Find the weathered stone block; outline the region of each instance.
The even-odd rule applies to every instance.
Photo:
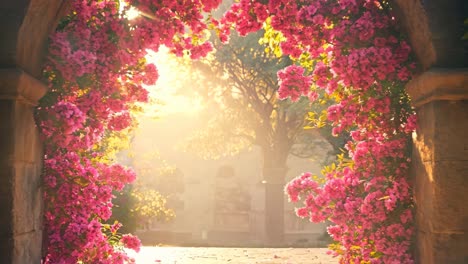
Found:
[[[464,233],[468,234],[468,162],[464,161],[442,161],[440,162],[435,162],[433,174],[434,182],[433,206],[432,225],[432,230],[435,232],[443,232]],[[467,235],[466,241],[468,241],[468,237]]]
[[[468,245],[465,234],[441,233],[430,233],[419,231],[417,235],[418,243],[418,263],[425,264],[464,264],[468,263]]]
[[[416,221],[418,229],[428,231],[426,230],[431,230],[430,225],[430,220],[432,216],[433,212],[434,184],[433,185],[432,175],[433,175],[431,166],[424,166],[427,165],[431,165],[421,161],[418,150],[413,152],[412,167],[412,175],[414,179],[414,183],[415,189],[414,198],[417,210],[416,211]]]
[[[37,169],[37,164],[20,163],[15,165],[15,173],[13,189],[13,197],[14,203],[13,212],[14,234],[22,234],[38,230],[43,230],[40,226],[42,213],[42,202],[41,204],[42,197],[40,185],[41,185],[40,174]]]
[[[451,264],[466,263],[466,254],[468,247],[468,199],[468,161],[463,160],[467,156],[453,156],[449,153],[444,153],[444,148],[438,150],[438,146],[444,145],[442,140],[450,140],[448,136],[434,136],[431,147],[420,148],[421,141],[415,141],[416,146],[413,158],[413,169],[415,188],[415,199],[417,208],[416,215],[418,234],[418,254],[420,258],[419,263],[430,264],[446,263]],[[427,154],[420,149],[428,149],[429,154],[440,153],[432,157],[443,157],[444,160],[435,161],[431,160],[422,161],[421,156]],[[440,126],[434,130],[440,130]],[[453,124],[460,125],[455,121]],[[455,160],[446,160],[450,158]]]
[[[434,120],[435,120],[434,131],[434,161],[443,161],[447,160],[454,161],[468,161],[468,139],[467,135],[468,127],[468,100],[460,100],[458,101],[437,101],[433,102]]]
[[[464,233],[468,233],[468,203],[462,198],[466,196],[468,187],[468,163],[463,161],[444,161],[440,162],[424,162],[422,166],[418,166],[417,175],[416,186],[418,190],[415,196],[418,208],[417,212],[418,224],[419,229],[428,232],[441,232]]]
[[[414,80],[408,85],[407,90],[417,108],[418,120],[418,127],[416,132],[413,136],[413,156],[412,171],[415,189],[414,197],[416,202],[417,246],[418,263],[427,264],[449,264],[468,263],[468,202],[468,138],[466,132],[468,128],[468,69],[451,70],[443,69],[434,69],[425,73]]]
[[[417,109],[418,125],[416,132],[413,134],[414,152],[417,156],[416,158],[422,162],[433,161],[434,159],[434,137],[435,131],[434,108],[434,104],[430,103],[421,108]]]
[[[37,157],[37,152],[42,153],[41,148],[41,143],[39,139],[39,135],[33,116],[33,111],[30,106],[22,104],[15,104],[15,118],[17,121],[14,128],[15,132],[15,159],[21,161],[29,163],[34,162],[38,162]]]
[[[18,69],[1,69],[0,74],[0,128],[1,134],[0,141],[2,148],[0,155],[0,196],[1,200],[0,207],[1,211],[0,222],[2,228],[0,232],[0,246],[1,263],[40,263],[42,246],[42,233],[43,209],[41,181],[42,157],[42,146],[33,116],[34,105],[41,96],[45,93],[46,89],[42,83]]]
[[[407,89],[412,98],[413,103],[417,107],[418,121],[418,127],[414,138],[415,148],[419,153],[422,161],[463,160],[468,160],[468,139],[465,132],[468,128],[468,70],[446,70],[436,69],[426,73],[409,83]]]
[[[41,246],[42,238],[42,232],[31,232],[29,233],[23,234],[15,237],[14,242],[14,252],[12,260],[12,263],[23,264],[29,263],[33,264],[35,263],[39,264],[42,256],[42,250]]]

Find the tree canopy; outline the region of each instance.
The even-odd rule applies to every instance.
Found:
[[[212,118],[206,128],[196,132],[185,144],[186,149],[197,153],[204,158],[217,158],[224,155],[234,154],[254,145],[269,153],[279,153],[290,154],[302,157],[311,157],[317,149],[317,145],[324,145],[319,132],[304,129],[307,123],[306,118],[312,104],[306,99],[294,103],[289,100],[280,100],[277,93],[278,87],[277,71],[292,63],[288,56],[278,57],[273,54],[265,52],[265,46],[259,43],[265,32],[260,31],[242,38],[233,32],[231,36],[229,43],[224,44],[215,38],[211,39],[216,50],[206,58],[192,63],[192,77],[196,86],[191,88],[189,93],[196,93],[212,104],[209,110],[212,114]]]

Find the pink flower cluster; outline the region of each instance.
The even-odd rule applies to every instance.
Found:
[[[103,227],[101,221],[110,219],[112,204],[112,190],[121,190],[125,184],[135,179],[135,173],[118,165],[95,164],[89,159],[75,152],[59,152],[45,160],[45,173],[44,177],[46,190],[45,197],[47,204],[47,209],[45,215],[47,235],[48,239],[46,245],[48,249],[45,259],[47,263],[75,263],[79,261],[92,262],[97,259],[105,263],[122,263],[129,261],[128,257],[116,251],[108,242],[107,238],[102,231]]]
[[[301,96],[307,96],[311,95],[310,87],[312,83],[312,80],[310,76],[304,76],[304,68],[296,65],[291,65],[281,70],[277,73],[279,80],[278,98],[283,99],[290,97],[293,102],[297,101]]]
[[[86,118],[85,114],[73,103],[61,101],[50,107],[40,108],[41,112],[49,116],[49,119],[43,121],[39,123],[42,131],[42,135],[47,138],[56,138],[56,143],[58,146],[65,147],[69,145],[72,140],[75,133],[84,127],[84,125]]]
[[[222,2],[218,0],[203,1],[199,0],[178,1],[166,0],[158,1],[146,0],[112,1],[72,0],[71,12],[60,22],[56,32],[51,35],[47,61],[44,67],[44,77],[48,81],[50,90],[37,109],[37,122],[46,144],[44,170],[45,196],[45,254],[43,263],[134,263],[120,248],[123,246],[139,251],[140,241],[131,235],[123,235],[120,240],[110,237],[107,231],[116,237],[120,225],[106,225],[102,224],[112,215],[112,191],[119,190],[136,179],[136,173],[120,165],[100,163],[100,157],[106,152],[101,143],[110,131],[120,131],[133,125],[133,121],[130,112],[136,102],[148,102],[148,92],[143,86],[154,84],[159,76],[154,64],[147,63],[145,59],[148,48],[157,51],[161,45],[167,46],[176,54],[188,53],[194,59],[204,56],[212,49],[211,44],[203,41],[207,27],[204,13],[216,8]],[[141,15],[129,21],[124,14],[131,6],[137,8]]]
[[[403,86],[409,79],[415,67],[410,58],[410,46],[400,37],[398,25],[387,2],[372,0],[359,0],[253,1],[245,0],[233,5],[233,9],[226,14],[222,22],[237,29],[243,34],[256,30],[270,16],[271,26],[286,38],[280,45],[284,54],[298,59],[303,53],[314,62],[313,70],[309,72],[295,65],[278,72],[279,85],[278,98],[291,98],[294,102],[302,95],[314,100],[318,96],[311,92],[311,85],[322,89],[337,102],[328,108],[328,120],[333,127],[333,134],[339,134],[346,130],[352,136],[345,146],[347,155],[326,176],[326,182],[321,186],[307,173],[290,182],[285,190],[293,202],[302,199],[303,206],[297,209],[297,214],[318,223],[327,220],[335,224],[327,229],[336,242],[331,248],[334,254],[340,257],[342,263],[412,263],[411,246],[414,229],[412,208],[411,187],[407,180],[409,163],[408,153],[409,135],[415,128],[416,123]]]
[[[128,234],[121,236],[121,241],[127,248],[135,250],[137,252],[139,252],[141,245],[141,241],[136,237],[132,235]]]

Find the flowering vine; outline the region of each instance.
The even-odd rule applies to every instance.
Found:
[[[59,24],[56,32],[51,35],[47,60],[44,67],[44,76],[49,85],[49,92],[41,101],[36,114],[37,123],[45,143],[44,181],[45,187],[45,250],[44,263],[127,263],[134,262],[122,251],[124,247],[139,251],[140,244],[139,239],[129,234],[119,234],[120,223],[106,224],[111,215],[113,191],[119,191],[127,184],[135,180],[136,174],[129,169],[114,163],[106,155],[105,139],[120,131],[125,131],[133,126],[132,112],[138,108],[137,103],[148,101],[148,93],[144,86],[152,84],[158,79],[157,68],[145,60],[147,48],[156,51],[163,44],[177,54],[187,54],[195,59],[211,51],[211,43],[204,41],[207,27],[203,14],[216,7],[221,0],[161,1],[138,0],[126,1],[113,1],[75,0],[70,2],[71,11]],[[136,8],[140,15],[132,19],[126,15],[129,8]]]
[[[296,202],[302,199],[304,205],[297,209],[297,215],[318,223],[329,219],[333,224],[327,230],[335,242],[330,246],[333,255],[340,256],[340,263],[412,263],[411,246],[414,229],[411,190],[408,180],[409,150],[409,134],[415,129],[416,119],[411,109],[404,87],[415,67],[410,58],[410,47],[401,36],[398,26],[387,1],[365,0],[312,0],[290,1],[283,0],[267,1],[239,0],[223,18],[222,23],[234,28],[244,35],[263,26],[267,30],[265,42],[271,51],[289,56],[298,63],[278,72],[280,98],[290,98],[295,102],[301,95],[313,100],[329,101],[333,104],[318,119],[312,118],[311,122],[319,123],[325,119],[333,126],[333,134],[337,135],[345,131],[351,135],[345,146],[345,153],[338,156],[337,162],[324,169],[325,181],[321,183],[315,181],[310,173],[306,173],[288,183],[286,191],[292,201]]]
[[[325,170],[326,181],[319,185],[308,172],[290,182],[286,189],[292,201],[303,199],[303,206],[296,211],[298,215],[316,221],[331,220],[334,224],[327,229],[336,242],[331,248],[335,255],[339,255],[342,263],[413,263],[410,250],[413,229],[411,190],[407,178],[409,160],[407,155],[408,135],[415,129],[415,120],[402,85],[409,80],[414,66],[411,62],[409,45],[402,39],[387,1],[365,0],[278,0],[266,1],[240,0],[233,5],[220,21],[210,20],[223,41],[227,41],[231,25],[242,35],[263,28],[270,28],[279,39],[268,42],[270,48],[288,55],[299,63],[279,72],[279,97],[295,100],[306,95],[310,100],[325,99],[335,102],[324,114],[333,127],[333,134],[348,131],[351,137],[337,163]],[[212,48],[205,35],[207,24],[203,14],[217,7],[221,0],[154,1],[148,0],[108,1],[73,0],[70,14],[64,18],[50,39],[49,56],[44,68],[44,75],[50,86],[50,92],[41,102],[37,112],[37,123],[46,142],[44,171],[46,210],[46,253],[43,263],[118,263],[133,262],[120,249],[126,247],[138,250],[139,242],[132,235],[118,235],[119,224],[103,224],[111,215],[112,191],[121,189],[136,177],[132,171],[107,161],[101,143],[112,131],[123,131],[132,125],[132,113],[138,102],[148,101],[148,94],[142,85],[154,83],[159,76],[156,67],[145,60],[146,49],[157,51],[162,44],[168,47],[177,55],[187,54],[196,59],[207,54]],[[131,20],[124,14],[133,5],[141,15]]]

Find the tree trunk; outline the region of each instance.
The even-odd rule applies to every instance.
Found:
[[[284,196],[285,198],[284,190],[285,178],[287,171],[286,161],[287,161],[288,152],[284,153],[264,153],[264,160],[263,175],[265,187],[265,243],[269,246],[277,246],[284,243]]]

